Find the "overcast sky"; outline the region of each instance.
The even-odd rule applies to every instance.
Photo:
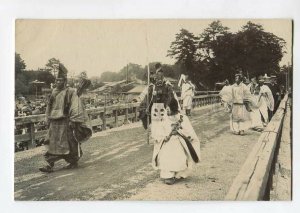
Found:
[[[176,20],[171,20],[16,20],[16,52],[20,53],[27,66],[27,69],[35,69],[44,67],[48,60],[53,57],[57,58],[66,65],[71,75],[77,74],[84,70],[87,71],[88,76],[100,76],[102,72],[109,71],[118,71],[128,63],[136,63],[145,66],[147,62],[158,61],[164,63],[173,64],[174,60],[166,56],[171,43],[175,39],[175,35],[182,28],[186,29],[198,36],[214,20]],[[282,60],[281,65],[291,63],[292,26],[292,22],[288,20],[272,19],[274,20],[251,20],[251,21],[262,25],[267,32],[271,32],[280,37],[286,41],[287,53]],[[229,27],[231,32],[236,32],[250,20],[221,20],[223,26]]]

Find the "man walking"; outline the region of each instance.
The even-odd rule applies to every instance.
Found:
[[[80,99],[77,90],[66,86],[67,82],[67,69],[60,62],[58,69],[59,69],[56,81],[56,86],[53,90],[48,103],[46,111],[46,117],[49,127],[47,135],[45,140],[48,144],[48,150],[44,156],[47,163],[47,165],[38,169],[42,172],[53,172],[53,168],[56,161],[63,159],[70,164],[64,168],[70,169],[78,167],[78,161],[82,155],[82,151],[79,143],[87,139],[93,134],[90,125],[88,124],[89,118]]]

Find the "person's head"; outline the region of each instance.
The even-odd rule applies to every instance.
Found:
[[[68,72],[65,66],[61,63],[59,63],[58,70],[58,74],[55,82],[57,90],[58,89],[62,89],[66,86],[67,80],[67,72]]]
[[[235,75],[235,83],[240,84],[242,81],[242,75],[238,73]]]
[[[262,76],[260,76],[258,82],[261,87],[264,83],[265,81],[265,80]]]
[[[150,82],[154,84],[155,82],[156,75],[155,72],[150,72],[149,78]]]
[[[271,80],[270,78],[272,84],[277,84],[277,80],[276,76],[271,76]]]
[[[162,67],[161,63],[156,63],[155,66],[156,73],[160,70],[161,70]]]
[[[227,87],[229,84],[229,80],[227,78],[224,82]]]
[[[161,65],[162,64],[158,63],[155,65],[156,71],[156,84],[160,85],[163,84],[164,76],[163,74],[163,70],[161,69]]]
[[[57,89],[63,89],[65,87],[66,83],[66,79],[60,78],[56,78],[55,84]]]
[[[243,83],[247,85],[250,84],[250,80],[248,78],[244,77],[243,79]]]
[[[265,78],[264,84],[270,85],[271,84],[272,84],[271,78],[267,77],[269,78]]]
[[[256,77],[252,77],[254,78],[251,78],[251,82],[254,84],[258,83],[257,82]]]

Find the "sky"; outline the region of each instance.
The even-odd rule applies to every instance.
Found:
[[[170,46],[171,42],[175,40],[175,35],[182,28],[186,29],[197,36],[203,32],[213,20],[198,19],[198,20],[193,19],[135,20],[32,20],[21,20],[16,20],[16,51],[26,63],[27,69],[33,69],[44,68],[47,61],[51,58],[58,58],[68,68],[70,75],[76,75],[83,71],[87,72],[88,76],[101,76],[101,72],[110,71],[117,72],[128,63],[135,63],[144,66],[149,62],[158,62],[170,64],[175,63],[174,59],[166,56]],[[266,19],[262,20],[238,19],[220,19],[221,23],[225,26],[229,27],[231,32],[236,32],[249,21],[262,25],[266,32],[270,32],[282,38],[286,41],[286,53],[281,61],[281,65],[291,63],[292,37],[292,24],[291,20],[285,19]]]

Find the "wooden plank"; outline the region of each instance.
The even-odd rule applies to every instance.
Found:
[[[30,141],[31,139],[30,133],[26,133],[26,134],[15,135],[15,142],[17,142]],[[45,137],[45,134],[46,136],[48,130],[44,130],[36,132],[35,133],[35,139],[37,139]]]
[[[34,115],[22,117],[15,117],[15,125],[20,125],[32,123],[36,123],[38,122],[45,121],[45,114],[40,114],[42,115]]]
[[[30,141],[31,137],[30,138],[30,133],[25,133],[27,134],[15,135],[15,142]]]
[[[279,107],[277,111],[275,114],[272,118],[268,125],[267,126],[264,130],[265,132],[269,131],[272,132],[276,132],[280,131],[280,126],[282,122],[284,114],[284,113],[283,109],[279,109]]]
[[[35,132],[35,139],[37,139],[44,138],[46,135],[48,131],[49,130],[40,130],[42,131]]]
[[[261,135],[257,143],[253,148],[239,172],[237,176],[234,180],[224,200],[263,200],[265,195],[268,188],[269,178],[270,173],[272,168],[271,168],[274,161],[274,155],[278,142],[278,136],[280,132],[281,132],[284,114],[284,109],[281,108],[275,115],[275,116]],[[283,103],[287,100],[285,99],[281,102]]]
[[[273,132],[270,132],[266,142],[265,141],[266,144],[261,151],[257,165],[253,174],[249,183],[248,186],[247,190],[244,195],[243,200],[262,200],[264,199],[265,191],[267,188],[268,181],[270,173],[277,142],[278,136],[279,135]]]
[[[102,125],[103,123],[102,119],[100,118],[95,119],[91,120],[91,125],[92,127]]]
[[[280,141],[280,147],[278,155],[277,163],[277,170],[275,170],[273,187],[271,200],[276,201],[292,201],[292,165],[291,134],[291,119],[290,104],[290,100],[288,100],[286,110],[286,114],[283,122],[282,133]]]
[[[268,137],[269,133],[267,132],[263,132],[259,138],[257,143],[254,146],[248,156],[245,162],[241,168],[238,174],[234,180],[226,196],[225,195],[225,200],[242,200],[244,194],[247,186],[250,180],[250,178],[255,168],[256,164],[258,160],[258,156],[264,144],[265,139]]]

